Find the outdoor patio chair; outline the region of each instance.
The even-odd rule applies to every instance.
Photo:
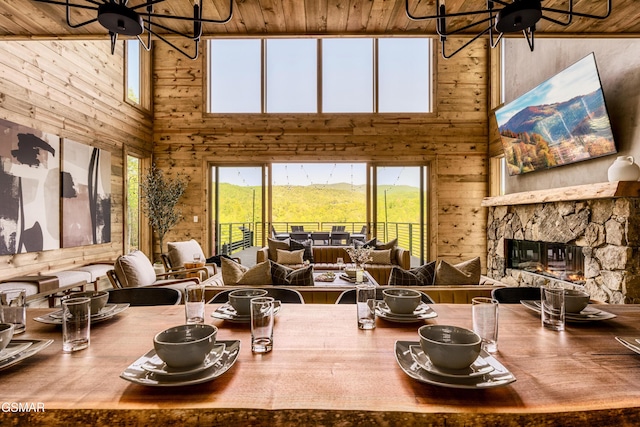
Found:
[[[367,240],[367,227],[365,224],[361,229],[359,233],[352,233],[350,236],[350,242],[348,243],[353,243],[354,240],[365,241]]]
[[[304,230],[304,226],[291,226],[291,231],[294,232],[303,232]]]
[[[194,263],[194,255],[199,255],[200,262],[204,263],[207,257],[205,256],[200,244],[196,240],[192,239],[188,241],[174,242],[168,242],[168,252],[160,255],[165,268],[165,272],[183,271],[185,263]],[[214,264],[205,264],[204,267],[197,267],[207,274],[203,278],[203,281],[217,273],[217,266]]]
[[[335,304],[356,304],[356,289],[350,289],[342,292],[338,297]],[[435,304],[431,297],[429,297],[426,293],[419,291],[422,295],[421,299],[423,303],[430,304]],[[384,288],[377,287],[376,290],[376,299],[381,301],[384,299],[383,292]]]
[[[143,287],[145,288],[131,288],[113,289],[108,291],[109,294],[108,303],[128,303],[132,306],[145,306],[168,305],[177,305],[181,302],[182,296],[181,292],[177,289],[167,288]]]
[[[131,288],[153,286],[159,286],[172,287],[180,289],[190,283],[200,283],[199,278],[175,278],[175,273],[168,273],[156,274],[153,266],[145,254],[138,250],[128,254],[119,256],[114,263],[114,269],[107,272],[107,276],[114,288]],[[202,269],[185,269],[180,271],[181,273],[198,272]]]
[[[273,239],[280,240],[284,240],[290,237],[290,234],[285,232],[283,233],[278,233],[273,225],[271,227],[271,234]]]
[[[492,298],[496,299],[499,303],[508,304],[519,304],[521,300],[541,300],[540,287],[500,287],[492,290]]]
[[[306,241],[309,237],[309,233],[307,232],[301,231],[303,232],[291,232],[290,234],[290,238],[297,241]]]
[[[278,287],[266,287],[261,289],[267,290],[267,296],[272,297],[277,300],[281,301],[281,303],[286,303],[305,304],[304,299],[301,293],[294,289]],[[225,290],[215,295],[208,303],[226,303],[228,300],[228,294],[236,289],[232,289],[228,290]],[[238,289],[244,289],[243,287]]]

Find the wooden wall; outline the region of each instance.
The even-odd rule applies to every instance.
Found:
[[[448,61],[436,57],[434,114],[420,115],[413,114],[231,115],[205,115],[205,54],[196,61],[187,60],[174,53],[167,45],[158,42],[154,48],[154,157],[156,164],[168,174],[183,173],[191,179],[181,206],[186,219],[167,234],[164,242],[194,238],[202,243],[209,254],[207,215],[207,162],[225,163],[314,162],[359,161],[389,163],[428,164],[431,168],[431,258],[457,261],[479,256],[483,262],[486,258],[486,212],[480,205],[482,198],[488,195],[487,122],[489,50],[485,41],[479,41]],[[197,214],[202,220],[196,224],[191,220]]]
[[[123,147],[126,145],[139,152],[151,152],[151,114],[139,111],[123,101],[123,70],[122,49],[120,45],[115,55],[111,56],[108,42],[54,41],[0,41],[0,118],[110,151],[112,162],[112,206],[111,243],[73,248],[21,254],[0,257],[0,280],[29,273],[53,271],[98,260],[113,259],[123,251]]]

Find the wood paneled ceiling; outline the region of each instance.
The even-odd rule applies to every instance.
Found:
[[[435,23],[431,21],[411,21],[405,14],[405,0],[234,0],[234,16],[228,24],[206,24],[203,29],[204,35],[244,36],[267,35],[384,35],[435,34]],[[64,6],[41,3],[30,0],[3,0],[0,5],[0,38],[84,38],[88,39],[107,38],[106,30],[96,22],[79,28],[70,28],[66,22]],[[621,34],[640,35],[640,6],[638,0],[614,0],[612,15],[604,20],[575,18],[572,24],[565,27],[542,20],[537,25],[537,33],[566,34]],[[155,12],[191,16],[193,0],[167,0],[155,6]],[[227,0],[201,0],[205,17],[216,19],[227,17],[229,4]],[[606,0],[574,0],[574,10],[601,15],[606,12]],[[487,5],[485,0],[446,0],[447,12],[479,9]],[[409,9],[416,15],[434,14],[435,9],[434,0],[409,0]],[[81,22],[96,17],[95,12],[76,9],[72,14],[72,22]],[[542,6],[568,9],[568,0],[543,0]],[[471,18],[463,18],[456,24],[453,20],[448,24],[450,30],[471,22]],[[192,29],[187,23],[180,23],[176,29],[188,32]],[[76,4],[92,4],[86,0],[70,0]],[[139,5],[143,0],[129,0],[128,5]],[[175,28],[175,21],[170,25]]]

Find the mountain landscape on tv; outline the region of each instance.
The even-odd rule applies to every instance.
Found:
[[[510,175],[520,174],[602,156],[616,152],[614,141],[602,91],[598,89],[593,92],[575,97],[567,101],[526,107],[514,115],[504,124],[499,127]]]

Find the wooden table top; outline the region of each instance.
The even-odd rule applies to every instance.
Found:
[[[351,414],[362,419],[391,422],[400,415],[421,423],[447,419],[447,425],[484,424],[508,421],[556,420],[560,417],[565,425],[596,421],[600,424],[632,425],[640,420],[640,357],[617,342],[615,336],[640,336],[640,306],[600,306],[618,316],[614,319],[586,324],[569,324],[563,333],[542,329],[538,315],[520,305],[500,305],[499,350],[495,357],[516,376],[517,381],[505,387],[482,390],[463,390],[438,387],[414,381],[402,371],[395,360],[394,345],[396,340],[418,341],[417,328],[424,323],[449,324],[471,328],[471,309],[469,305],[433,305],[439,317],[416,324],[391,323],[379,318],[375,331],[357,330],[355,305],[285,304],[276,318],[273,351],[265,355],[252,355],[249,325],[228,323],[209,316],[218,305],[207,305],[207,322],[219,326],[218,340],[241,340],[241,348],[237,363],[227,372],[212,382],[186,387],[157,388],[137,385],[119,378],[120,373],[135,360],[153,348],[153,336],[162,329],[184,323],[184,306],[131,307],[107,321],[92,325],[90,348],[70,355],[62,352],[60,327],[36,322],[31,318],[47,313],[51,309],[28,309],[27,332],[15,338],[56,339],[52,345],[38,354],[0,372],[3,402],[43,402],[46,413],[14,414],[0,411],[0,419],[21,416],[23,421],[36,424],[47,417],[49,423],[81,413],[96,421],[106,413],[116,417],[147,417],[156,410],[164,417],[182,416],[213,417],[219,421],[232,414],[236,421],[251,414],[269,418],[268,424],[279,424],[277,417],[287,413],[285,421],[311,422],[338,416],[345,422]]]

